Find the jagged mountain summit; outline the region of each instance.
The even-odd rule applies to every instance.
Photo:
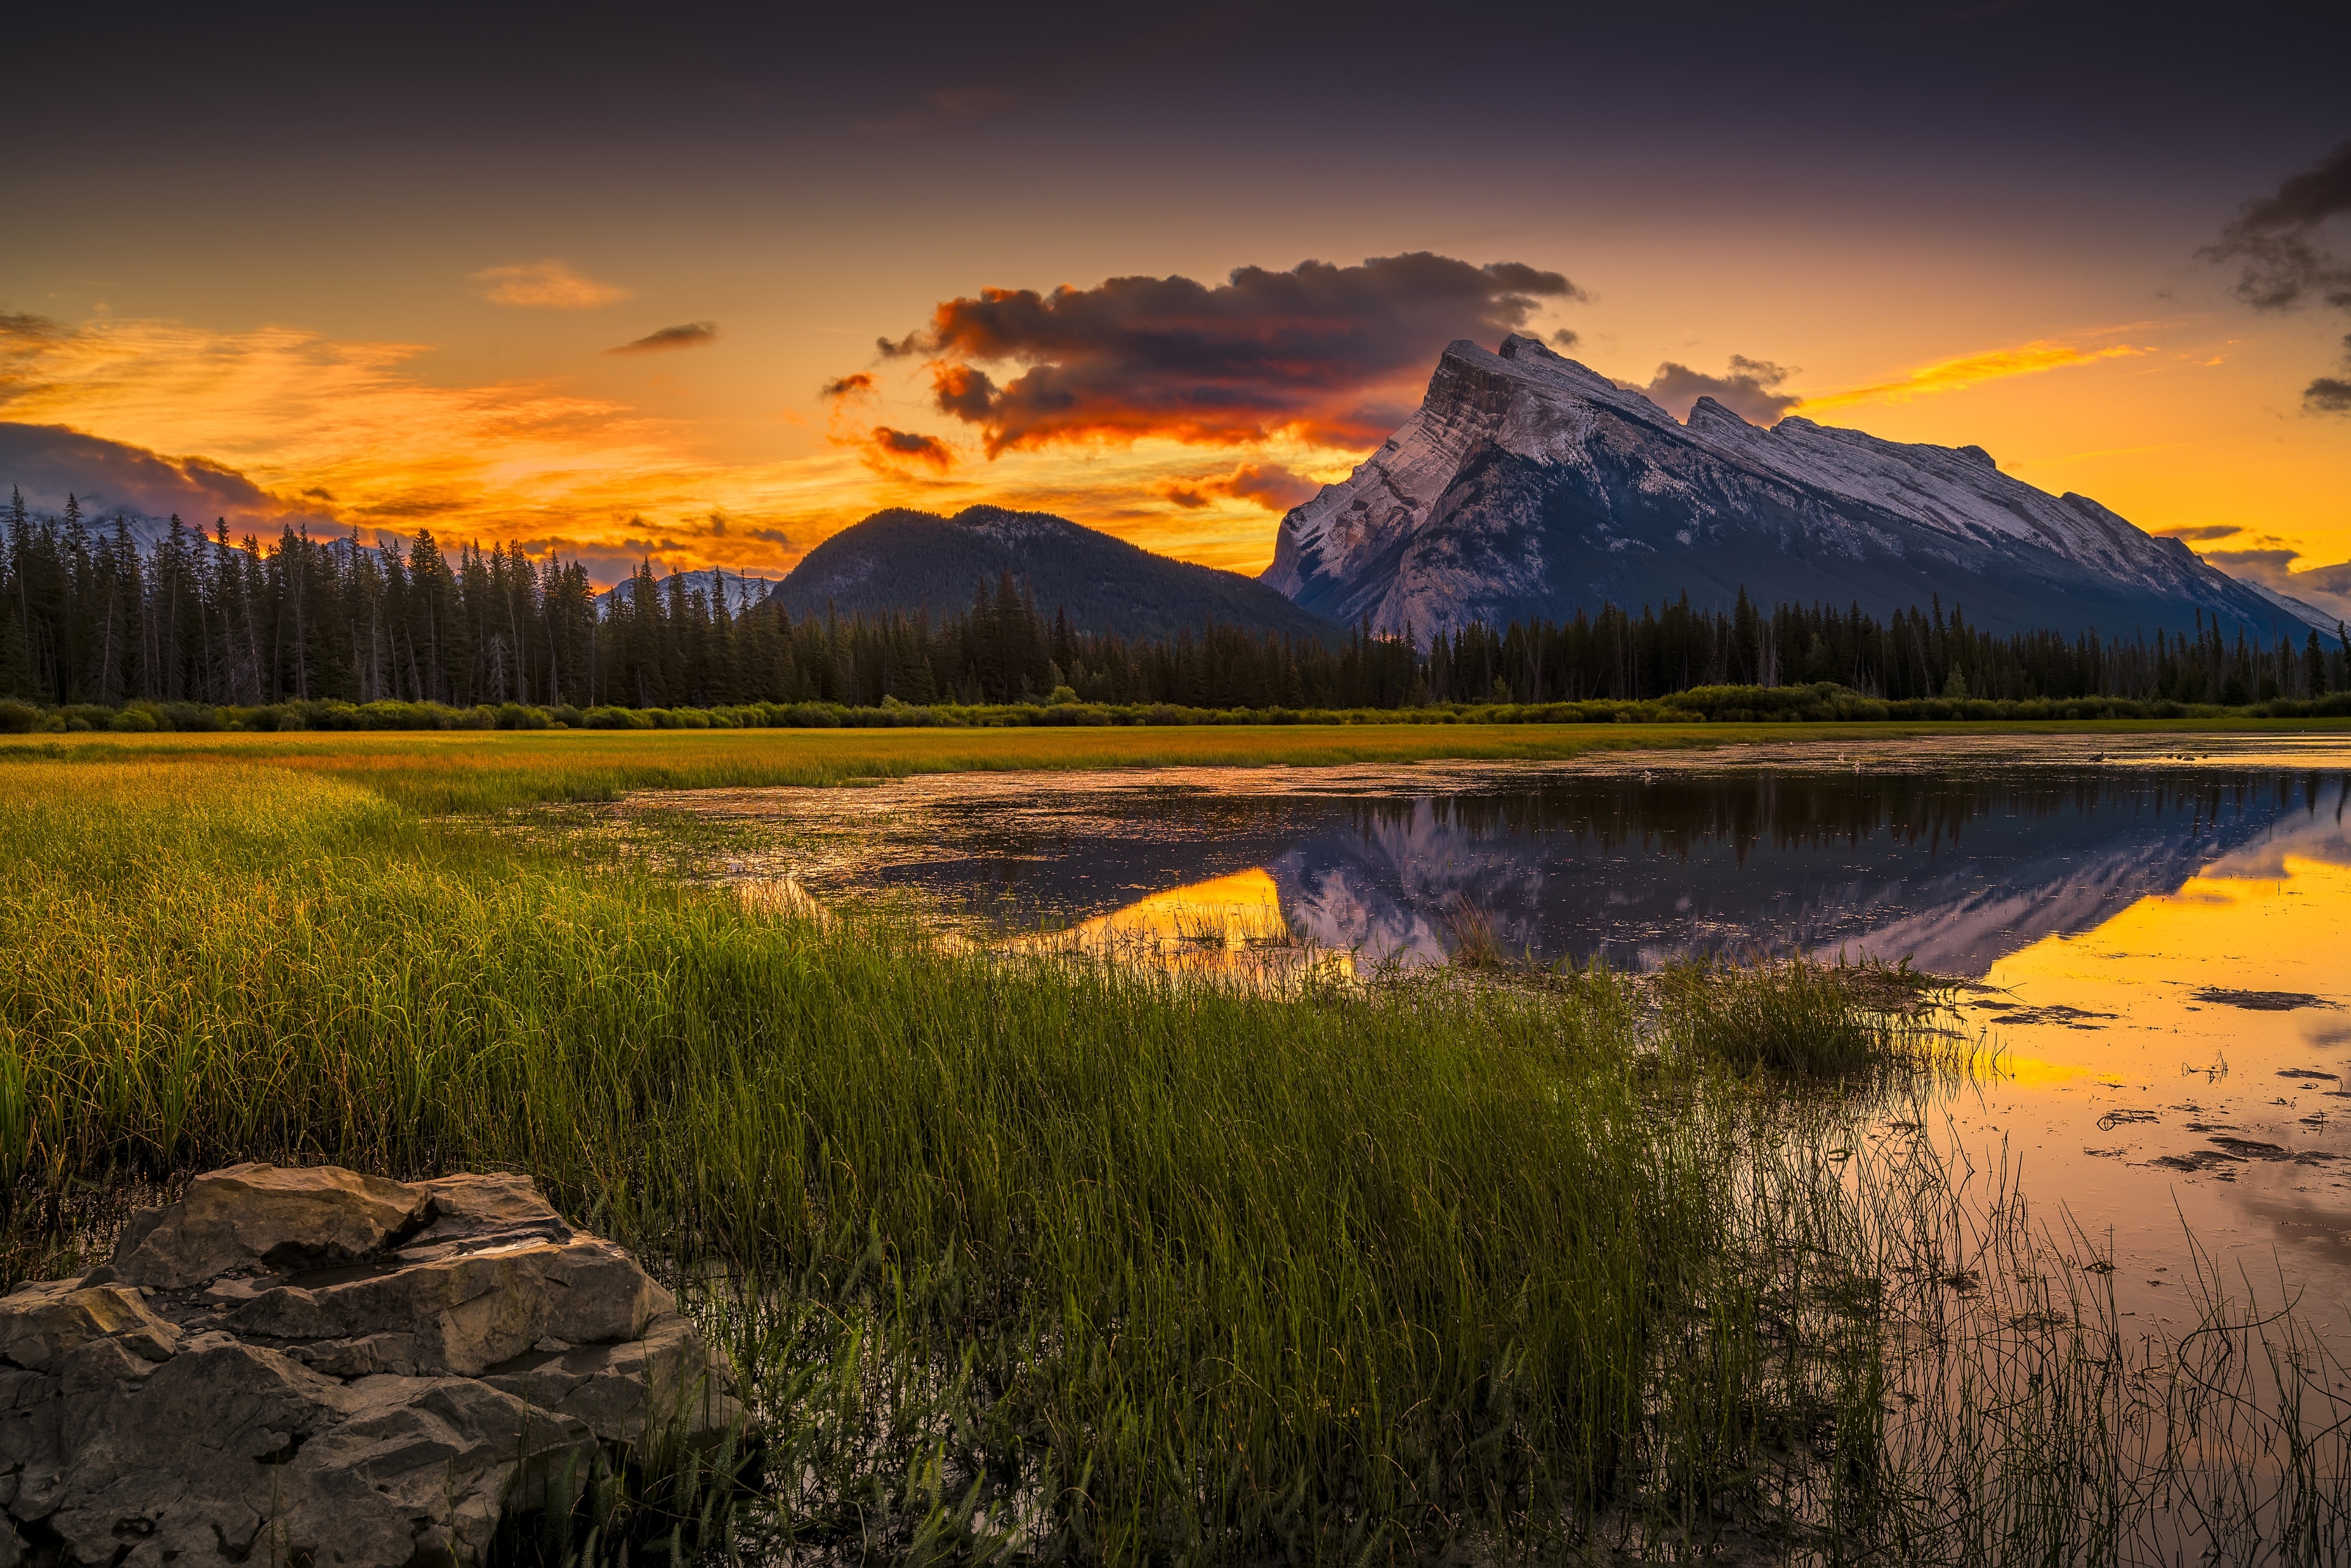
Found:
[[[2154,538],[2085,496],[2053,497],[2001,473],[1982,448],[1903,444],[1792,416],[1765,431],[1702,397],[1684,425],[1648,400],[1525,336],[1510,336],[1496,353],[1466,340],[1447,348],[1419,411],[1350,476],[1285,515],[1264,581],[1317,614],[1425,638],[1479,620],[1489,624],[1688,598],[1699,608],[1729,608],[1741,586],[1756,602],[1854,602],[1879,616],[1938,598],[1986,630],[2117,633],[2189,629],[2199,613],[2261,636],[2334,627],[2331,615],[2226,576],[2174,539]]]
[[[978,587],[992,589],[1005,571],[1027,586],[1045,617],[1064,610],[1076,630],[1161,639],[1214,623],[1326,640],[1342,635],[1339,628],[1249,576],[1165,558],[1054,515],[978,506],[948,517],[912,509],[883,510],[819,544],[778,585],[771,598],[796,616],[928,610],[934,616],[967,612]]]

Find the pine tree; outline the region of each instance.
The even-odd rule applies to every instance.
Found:
[[[20,488],[12,486],[12,497],[6,520],[6,572],[0,576],[0,588],[8,591],[0,604],[0,617],[7,617],[5,627],[0,627],[0,695],[27,699],[38,695],[31,659],[31,627],[30,560],[32,530]]]

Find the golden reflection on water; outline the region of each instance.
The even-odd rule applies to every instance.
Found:
[[[1264,868],[1250,869],[1149,894],[1124,907],[1061,931],[1019,936],[997,946],[1019,950],[1067,951],[1111,958],[1147,961],[1176,971],[1196,974],[1217,973],[1248,981],[1309,971],[1343,978],[1353,976],[1352,958],[1345,953],[1307,947],[1299,942],[1282,908],[1280,887]]]
[[[2052,935],[1995,963],[1983,984],[2032,1009],[2069,1008],[2095,1017],[2048,1023],[2021,1018],[2007,1029],[2048,1054],[2032,1056],[2012,1047],[2011,1062],[2021,1082],[2055,1081],[2153,1070],[2154,1062],[2116,1054],[2116,1035],[2157,1035],[2153,1049],[2176,1049],[2180,1067],[2210,1068],[2225,1061],[2234,1072],[2309,1068],[2337,1071],[2342,1062],[2310,1061],[2316,1051],[2336,1051],[2325,1025],[2313,1030],[2314,1014],[2336,1024],[2343,1016],[2334,1009],[2251,1009],[2197,998],[2202,989],[2300,993],[2331,998],[2351,971],[2351,866],[2287,852],[2271,865],[2239,872],[2225,862],[2191,878],[2174,893],[2146,896],[2087,933]]]
[[[2298,1298],[2311,1321],[2351,1335],[2351,853],[2332,823],[2293,824],[2202,869],[2171,892],[2146,895],[2088,931],[2048,936],[1995,963],[1968,1007],[2007,1050],[2002,1077],[1959,1098],[1952,1125],[1957,1145],[1978,1165],[2016,1162],[2045,1222],[2066,1217],[2114,1252],[2117,1299],[2126,1314],[2177,1324],[2191,1320],[2185,1237],[2220,1259],[2223,1281],[2237,1294]]]

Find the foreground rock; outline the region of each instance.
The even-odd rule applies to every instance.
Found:
[[[402,1185],[339,1169],[244,1165],[196,1177],[183,1202],[136,1218],[108,1263],[79,1278],[25,1285],[0,1302],[0,1568],[28,1563],[139,1565],[262,1562],[371,1566],[475,1560],[487,1548],[503,1512],[568,1504],[598,1452],[709,1437],[740,1421],[727,1369],[662,1290],[618,1246],[569,1228],[525,1177],[489,1174]]]

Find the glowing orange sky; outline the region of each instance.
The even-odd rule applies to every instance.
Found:
[[[1339,477],[1365,452],[1291,434],[1231,444],[1232,424],[1190,411],[1222,444],[1019,441],[990,460],[982,427],[941,412],[925,357],[876,354],[987,289],[1048,290],[1416,255],[1564,275],[1524,323],[1608,376],[1646,385],[1667,361],[1719,376],[1735,357],[1781,368],[1802,413],[1895,439],[1981,446],[2030,483],[2091,495],[2143,526],[2311,567],[2351,559],[2351,418],[2304,410],[2313,377],[2343,375],[2345,313],[2322,298],[2262,312],[2231,293],[2235,267],[2205,254],[2244,205],[2327,155],[2344,135],[2325,40],[2283,50],[2257,29],[2119,29],[2091,15],[2019,17],[2013,6],[1878,5],[1867,21],[1701,1],[1667,10],[1520,8],[1429,29],[1371,6],[1038,9],[1021,27],[975,26],[963,8],[710,8],[543,20],[476,7],[454,35],[422,14],[162,14],[131,29],[88,9],[49,8],[16,29],[0,271],[0,417],[236,470],[288,517],[583,552],[608,577],[631,558],[775,571],[877,507],[1040,506],[1186,558],[1249,570],[1265,562],[1291,476]],[[1426,364],[1311,422],[1326,442],[1417,400]],[[2340,254],[2346,214],[2328,208],[2273,236]],[[841,402],[819,389],[862,373],[872,394]],[[96,62],[110,101],[137,111],[92,111]]]
[[[979,501],[1052,509],[1181,558],[1253,572],[1270,558],[1276,512],[1215,486],[1242,460],[1275,463],[1322,482],[1341,477],[1363,454],[1279,437],[1236,451],[1149,438],[1126,444],[1072,443],[991,458],[928,405],[919,367],[875,369],[875,396],[827,405],[810,365],[799,397],[777,396],[776,377],[719,346],[631,356],[620,375],[565,353],[515,354],[514,375],[479,381],[437,373],[434,343],[340,340],[289,324],[233,331],[110,313],[14,340],[0,415],[232,466],[298,511],[354,526],[652,554],[669,563],[780,570],[828,534],[885,505],[949,511]],[[1823,368],[1801,372],[1799,413],[1895,438],[1987,445],[2010,471],[2044,488],[2090,493],[2150,529],[2229,524],[2288,543],[2316,563],[2351,555],[2351,461],[2340,432],[2280,410],[2281,345],[2263,340],[2263,323],[2202,313],[1987,347],[1958,338],[1923,354],[1854,321],[1781,353]],[[523,308],[560,308],[588,342],[635,335],[612,308],[631,292],[559,263],[488,267],[451,281],[452,292],[524,289]],[[1618,325],[1604,305],[1569,308],[1597,367],[1632,380],[1667,350],[1705,368],[1706,354],[1677,344],[1635,353],[1622,345],[1657,333],[1648,301],[1628,298]],[[935,433],[950,461],[893,460],[864,443],[874,425]],[[716,429],[698,407],[735,397],[766,404],[766,441]],[[1795,335],[1758,326],[1719,338],[1727,345]],[[926,301],[910,297],[882,321],[916,318]],[[1898,336],[1924,346],[1945,334],[1907,326]]]

